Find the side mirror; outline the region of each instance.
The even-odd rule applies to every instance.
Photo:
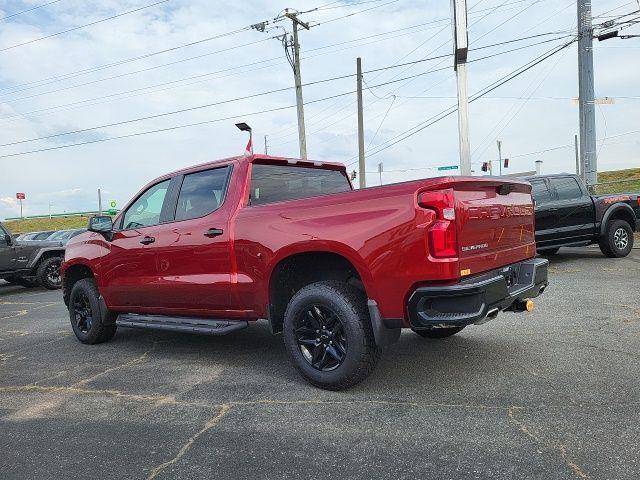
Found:
[[[8,246],[10,246],[14,243],[13,240],[12,236],[9,234],[5,234],[4,237],[5,241]]]
[[[88,231],[103,234],[109,241],[113,230],[113,222],[111,216],[101,215],[90,217],[88,227]]]

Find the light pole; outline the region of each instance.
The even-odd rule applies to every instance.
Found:
[[[245,151],[245,155],[253,155],[252,131],[252,129],[247,123],[241,122],[234,125],[240,130],[249,132],[249,141],[246,147]]]

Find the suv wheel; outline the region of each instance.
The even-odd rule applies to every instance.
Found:
[[[600,239],[599,244],[601,250],[604,255],[611,258],[624,257],[628,255],[633,247],[633,232],[629,223],[623,220],[612,220],[608,226],[605,235]]]
[[[311,284],[298,291],[291,300],[285,312],[283,333],[287,351],[296,368],[305,379],[314,386],[329,390],[343,390],[355,385],[367,377],[373,370],[379,359],[381,351],[375,342],[366,305],[366,297],[363,292],[345,283],[333,281],[324,281]]]
[[[419,330],[412,330],[417,334],[424,338],[435,339],[441,339],[449,337],[458,333],[466,327],[462,326],[460,327],[436,328],[431,329]]]
[[[62,257],[51,257],[43,260],[38,267],[36,276],[40,285],[48,289],[59,289],[61,285],[60,266],[62,261]]]
[[[115,324],[115,314],[108,311],[103,319],[99,302],[100,295],[93,279],[89,278],[79,280],[75,283],[71,291],[69,299],[69,311],[71,323],[74,333],[80,342],[87,344],[93,344],[105,342],[111,340],[115,334],[117,326]],[[106,320],[108,324],[104,324]]]

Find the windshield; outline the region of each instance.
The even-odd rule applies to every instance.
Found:
[[[343,171],[317,168],[283,165],[254,164],[252,168],[250,201],[251,205],[258,205],[275,202],[298,199],[334,193],[346,192],[352,190],[347,177]]]
[[[31,239],[36,240],[43,240],[48,239],[53,232],[49,231],[50,232],[44,232],[38,233]]]
[[[69,230],[62,230],[64,231],[60,231],[53,233],[49,238],[48,236],[48,240],[61,240],[65,239],[69,237],[73,231]]]

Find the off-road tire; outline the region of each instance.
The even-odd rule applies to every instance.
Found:
[[[603,254],[610,258],[615,258],[626,257],[631,251],[633,247],[634,236],[633,231],[629,223],[623,220],[612,220],[607,226],[605,234],[600,238],[599,243],[600,248]]]
[[[286,349],[296,369],[310,384],[323,389],[337,391],[350,388],[365,379],[374,369],[381,355],[381,350],[375,342],[366,302],[366,295],[360,290],[348,284],[338,281],[322,281],[305,286],[294,294],[287,307],[284,317],[283,333]],[[319,305],[330,309],[339,319],[347,346],[342,363],[332,371],[322,371],[313,367],[305,357],[298,343],[298,337],[294,330],[296,323],[312,305]]]
[[[463,326],[459,327],[439,328],[420,330],[412,330],[417,334],[424,338],[435,339],[442,339],[447,338],[456,334],[463,330],[466,327]]]
[[[61,288],[61,278],[59,273],[59,269],[62,261],[62,257],[56,256],[47,258],[41,261],[38,267],[36,275],[39,284],[45,288],[53,290]],[[57,281],[52,272],[53,268],[57,270]]]
[[[94,344],[106,342],[112,339],[116,332],[115,318],[117,315],[113,312],[108,311],[101,314],[99,299],[100,295],[94,280],[90,278],[86,278],[78,281],[74,284],[69,297],[69,311],[70,319],[73,331],[79,341],[86,344]],[[86,332],[82,331],[77,318],[75,308],[76,302],[83,294],[88,301],[92,318],[91,325]]]

